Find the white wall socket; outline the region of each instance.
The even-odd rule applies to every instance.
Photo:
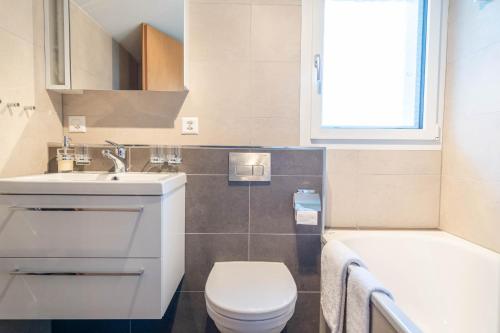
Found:
[[[199,133],[199,128],[198,117],[183,117],[181,118],[182,122],[182,132],[180,132],[184,135],[198,135]]]
[[[69,132],[72,133],[85,133],[87,132],[86,125],[86,117],[84,116],[68,116],[68,122]]]

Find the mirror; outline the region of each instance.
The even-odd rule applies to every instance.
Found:
[[[45,0],[46,85],[48,89],[63,91],[68,90],[139,90],[162,91],[184,91],[184,0]]]

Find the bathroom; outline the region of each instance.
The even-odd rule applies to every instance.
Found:
[[[0,5],[0,333],[188,333],[359,332],[500,333],[500,80],[500,0],[1,0]]]

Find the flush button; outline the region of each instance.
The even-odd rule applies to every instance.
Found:
[[[229,181],[262,182],[271,182],[271,153],[249,153],[229,152]]]
[[[251,176],[253,170],[251,165],[237,165],[236,168],[236,175],[241,176]]]
[[[254,165],[252,166],[253,170],[253,176],[263,176],[264,174],[264,167],[261,165]]]

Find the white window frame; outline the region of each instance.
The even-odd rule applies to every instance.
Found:
[[[357,147],[398,149],[404,147],[411,149],[441,149],[441,131],[444,103],[444,89],[446,58],[446,47],[448,0],[428,0],[425,73],[423,129],[359,129],[327,128],[321,127],[321,96],[318,92],[317,85],[317,73],[314,62],[317,54],[322,54],[323,5],[325,0],[303,0],[302,4],[301,79],[300,132],[300,141],[303,146],[317,145],[344,148]]]

